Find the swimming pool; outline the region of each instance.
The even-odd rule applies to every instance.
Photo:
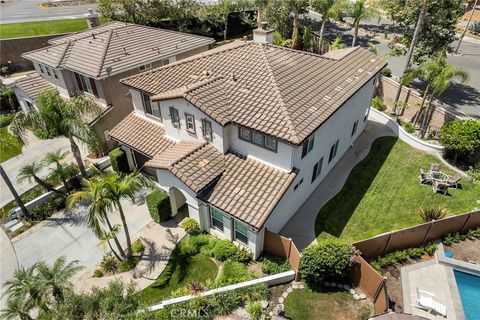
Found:
[[[454,269],[454,273],[464,312],[466,320],[478,320],[480,316],[480,277],[463,272],[455,270]]]

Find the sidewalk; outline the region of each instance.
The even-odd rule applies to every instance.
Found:
[[[18,267],[18,263],[17,256],[12,244],[2,228],[0,230],[0,296],[2,296],[4,292],[4,288],[3,286],[4,282],[11,278],[14,272]],[[3,309],[4,305],[4,300],[0,298],[0,309]]]
[[[341,190],[353,168],[368,155],[373,141],[382,136],[394,136],[394,134],[388,127],[369,118],[366,129],[359,137],[354,144],[344,155],[341,159],[323,180],[280,232],[281,235],[292,239],[299,250],[302,250],[312,242],[316,241],[315,230],[315,220],[320,209]]]

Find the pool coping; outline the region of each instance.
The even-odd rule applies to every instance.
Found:
[[[433,259],[403,267],[401,270],[401,279],[403,303],[404,312],[406,313],[413,314],[414,309],[410,302],[411,300],[411,294],[412,288],[410,288],[408,272],[426,267],[430,265],[440,264],[446,267],[446,276],[448,285],[450,289],[450,296],[451,294],[455,315],[455,319],[460,320],[466,320],[459,292],[454,273],[454,270],[464,271],[464,269],[468,269],[472,264],[457,260],[451,263],[454,259],[448,258],[448,261],[445,261],[444,249],[442,243],[437,244],[437,250]],[[447,318],[442,319],[451,319],[447,314]],[[480,266],[478,269],[480,275]]]

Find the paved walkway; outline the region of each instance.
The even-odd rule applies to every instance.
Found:
[[[3,283],[12,277],[13,273],[18,267],[18,263],[16,254],[14,248],[4,230],[0,228],[0,296],[3,295]],[[4,301],[0,299],[0,309],[4,308]]]
[[[2,163],[3,167],[10,179],[19,194],[21,194],[27,191],[36,184],[33,182],[24,181],[21,183],[17,183],[17,175],[22,167],[35,161],[38,162],[43,159],[47,152],[55,151],[59,149],[66,150],[70,150],[70,145],[68,139],[62,137],[46,140],[41,140],[29,133],[27,133],[26,143],[22,149],[22,154],[12,158]],[[0,178],[0,207],[2,207],[14,199],[2,178]],[[41,172],[40,176],[45,176],[49,170],[46,167]],[[70,161],[74,161],[73,155]]]
[[[384,136],[394,136],[394,133],[386,126],[378,122],[369,119],[367,125],[366,129],[359,137],[354,144],[328,174],[281,231],[280,234],[286,237],[292,238],[298,249],[301,250],[316,240],[314,227],[316,218],[319,211],[327,202],[341,190],[353,168],[368,155],[372,142],[378,138]]]
[[[105,253],[98,246],[99,241],[92,232],[82,221],[86,213],[85,207],[81,206],[72,211],[61,212],[36,225],[26,232],[11,240],[13,248],[9,248],[8,239],[1,238],[1,265],[0,276],[2,282],[10,278],[12,274],[12,269],[16,268],[15,262],[12,258],[14,249],[18,260],[18,265],[28,267],[41,260],[51,265],[58,257],[65,256],[68,261],[79,260],[79,264],[88,269],[98,264]],[[152,221],[145,204],[132,204],[124,200],[123,205],[129,229],[131,235],[135,235]],[[121,224],[119,215],[115,213],[111,215],[112,224]],[[122,229],[119,234],[120,243],[125,243],[125,237]]]

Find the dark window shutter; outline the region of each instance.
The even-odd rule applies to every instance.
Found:
[[[93,92],[93,93],[95,97],[98,97],[98,93],[97,88],[95,82],[95,80],[91,78],[89,78],[90,82]]]
[[[77,84],[78,87],[80,91],[84,91],[83,85],[82,84],[78,73],[74,73]]]

